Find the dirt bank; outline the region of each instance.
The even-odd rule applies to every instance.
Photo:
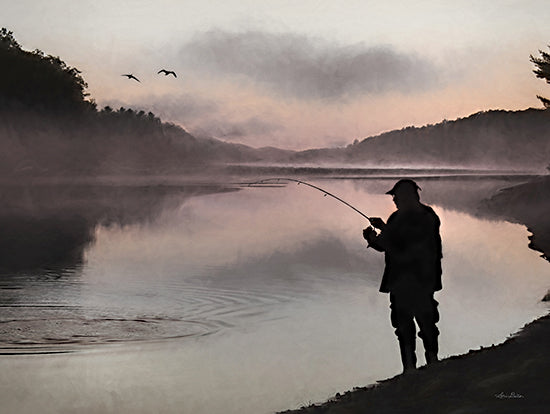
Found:
[[[548,390],[550,366],[550,354],[547,349],[550,342],[550,313],[526,326],[519,332],[500,345],[474,351],[444,360],[432,366],[422,368],[410,374],[397,376],[365,388],[357,388],[342,395],[337,395],[327,402],[285,413],[332,414],[355,413],[367,414],[436,413],[539,413],[550,411],[550,394]],[[545,259],[550,260],[550,221],[547,216],[550,209],[550,177],[544,176],[528,183],[505,189],[484,202],[481,208],[493,216],[524,224],[532,234],[528,246],[540,252]],[[541,299],[545,296],[545,292],[541,292]]]
[[[540,319],[529,324],[519,333],[500,345],[471,352],[467,354],[450,358],[429,367],[422,368],[410,374],[398,376],[369,387],[356,389],[343,395],[338,395],[324,404],[303,408],[294,412],[298,413],[319,414],[366,413],[388,414],[415,413],[541,413],[550,408],[550,393],[548,393],[548,372],[550,372],[550,359],[547,346],[550,342],[550,314]]]

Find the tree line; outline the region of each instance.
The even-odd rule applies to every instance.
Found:
[[[0,31],[0,174],[110,174],[190,171],[206,164],[230,162],[265,161],[275,160],[272,155],[242,145],[226,143],[215,139],[196,138],[179,126],[163,122],[154,113],[123,107],[116,109],[107,106],[100,110],[87,92],[87,85],[79,70],[68,65],[59,58],[38,50],[25,51],[9,30],[3,27]],[[302,151],[285,153],[286,161],[295,162],[326,160],[378,166],[393,164],[409,165],[423,163],[429,165],[455,165],[470,166],[494,164],[498,166],[547,165],[550,157],[550,111],[530,109],[525,111],[486,111],[466,118],[418,128],[410,127],[354,142],[345,148]],[[529,55],[536,76],[550,83],[550,54],[539,50],[540,56]],[[550,99],[538,96],[546,108],[550,107]]]
[[[164,122],[152,112],[121,107],[116,109],[107,106],[100,110],[86,90],[87,84],[78,69],[71,67],[58,57],[46,54],[40,50],[30,51],[24,50],[9,30],[3,27],[0,31],[0,174],[98,174],[143,173],[175,171],[188,171],[206,163],[242,160],[247,157],[253,157],[251,148],[226,143],[213,139],[197,139],[179,126]]]

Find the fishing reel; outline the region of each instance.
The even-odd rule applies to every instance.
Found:
[[[371,226],[367,227],[368,228],[363,229],[363,235],[364,239],[368,241],[369,243],[373,240],[372,239],[378,236],[378,234],[375,228]]]

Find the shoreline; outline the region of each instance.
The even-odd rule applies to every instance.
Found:
[[[326,402],[294,410],[285,411],[282,413],[323,414],[366,413],[386,414],[405,413],[496,413],[541,412],[550,405],[550,395],[547,388],[550,365],[547,346],[550,341],[550,313],[526,325],[518,332],[499,345],[473,350],[466,354],[451,357],[430,366],[424,366],[410,373],[379,381],[375,384],[337,395]]]
[[[547,349],[550,339],[550,308],[545,315],[527,324],[500,344],[444,359],[433,365],[421,367],[413,372],[378,381],[374,384],[338,394],[325,402],[281,412],[287,414],[352,414],[374,413],[378,414],[433,413],[498,413],[541,412],[550,408],[550,394],[548,390],[548,374],[550,370],[550,356]],[[494,216],[525,225],[531,234],[528,238],[528,247],[539,252],[544,260],[550,261],[550,225],[545,218],[550,206],[550,176],[542,176],[527,183],[504,189],[482,203],[482,209]],[[550,300],[550,291],[541,293],[541,302]],[[523,208],[527,204],[529,209]]]
[[[506,412],[507,405],[500,402],[509,401],[515,412],[519,408],[527,412],[539,412],[541,404],[546,404],[546,400],[538,398],[542,391],[532,387],[528,389],[515,387],[516,383],[522,385],[531,373],[518,371],[526,365],[539,373],[535,384],[545,384],[544,373],[549,370],[546,354],[532,351],[538,344],[547,348],[549,336],[550,315],[545,315],[524,327],[510,339],[509,332],[519,328],[519,324],[502,333],[499,340],[506,341],[499,345],[457,356],[453,356],[433,366],[421,368],[410,376],[398,376],[383,380],[375,380],[391,374],[372,375],[363,384],[373,381],[373,385],[362,387],[335,397],[325,403],[302,409],[294,412],[331,413],[401,413],[420,412],[437,413],[440,406],[442,413],[469,412]],[[499,220],[507,214],[506,220],[521,223],[523,229],[527,220],[498,210],[496,205],[510,210],[514,201],[520,206],[525,204],[525,198],[532,188],[519,196],[514,192],[503,191],[506,197],[495,198],[485,211],[478,211],[474,209],[482,198],[496,192],[495,184],[479,181],[467,191],[472,192],[467,198],[460,192],[450,195],[441,191],[448,183],[443,180],[442,184],[430,183],[434,188],[433,194],[440,195],[440,199],[429,200],[429,204],[445,201],[439,207],[446,208],[457,206],[457,210],[491,221],[491,215]],[[545,215],[536,213],[530,215],[528,231],[537,235],[537,250],[545,248],[539,243]],[[268,398],[264,389],[258,394],[264,402],[259,402],[259,408],[251,412],[263,412]],[[527,234],[518,240],[517,249],[522,251],[528,245]],[[277,405],[277,409],[288,409],[288,397],[283,396],[282,404]],[[530,200],[528,206],[538,211],[544,211],[542,207]],[[345,387],[331,388],[335,392],[353,386],[355,381],[350,381]],[[508,344],[504,354],[498,349],[510,341],[515,344],[510,348]],[[546,282],[537,287],[535,294],[546,287]],[[527,344],[521,338],[519,347],[517,338],[528,335]],[[502,376],[511,378],[511,383],[501,381]],[[243,382],[235,381],[235,387],[243,387]],[[329,398],[328,394],[317,395],[319,399]],[[478,409],[485,405],[494,404],[485,410]],[[513,180],[504,185],[511,185],[518,182]],[[535,317],[522,319],[521,324]],[[325,382],[332,383],[331,378],[324,378]],[[150,217],[147,209],[143,217]],[[155,212],[154,205],[146,204]],[[536,332],[530,336],[524,332]],[[468,363],[470,358],[475,358],[474,362]],[[509,359],[513,365],[505,365]],[[526,214],[521,207],[518,212]],[[162,187],[162,194],[168,189]],[[530,235],[529,240],[533,241],[534,236]],[[540,330],[546,327],[546,334]],[[218,186],[208,187],[209,191]],[[520,189],[524,184],[516,185]],[[533,347],[532,341],[538,341]],[[465,346],[461,352],[468,350]],[[195,194],[194,186],[191,192]],[[495,358],[495,352],[500,356]],[[307,386],[307,381],[301,384]]]

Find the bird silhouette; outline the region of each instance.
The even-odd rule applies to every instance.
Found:
[[[129,79],[133,79],[137,81],[138,82],[140,82],[140,80],[132,74],[123,74],[120,76],[125,76]]]
[[[163,73],[164,73],[165,76],[172,75],[176,78],[177,78],[177,76],[175,72],[174,71],[170,71],[165,69],[161,69],[158,73],[158,74]]]

